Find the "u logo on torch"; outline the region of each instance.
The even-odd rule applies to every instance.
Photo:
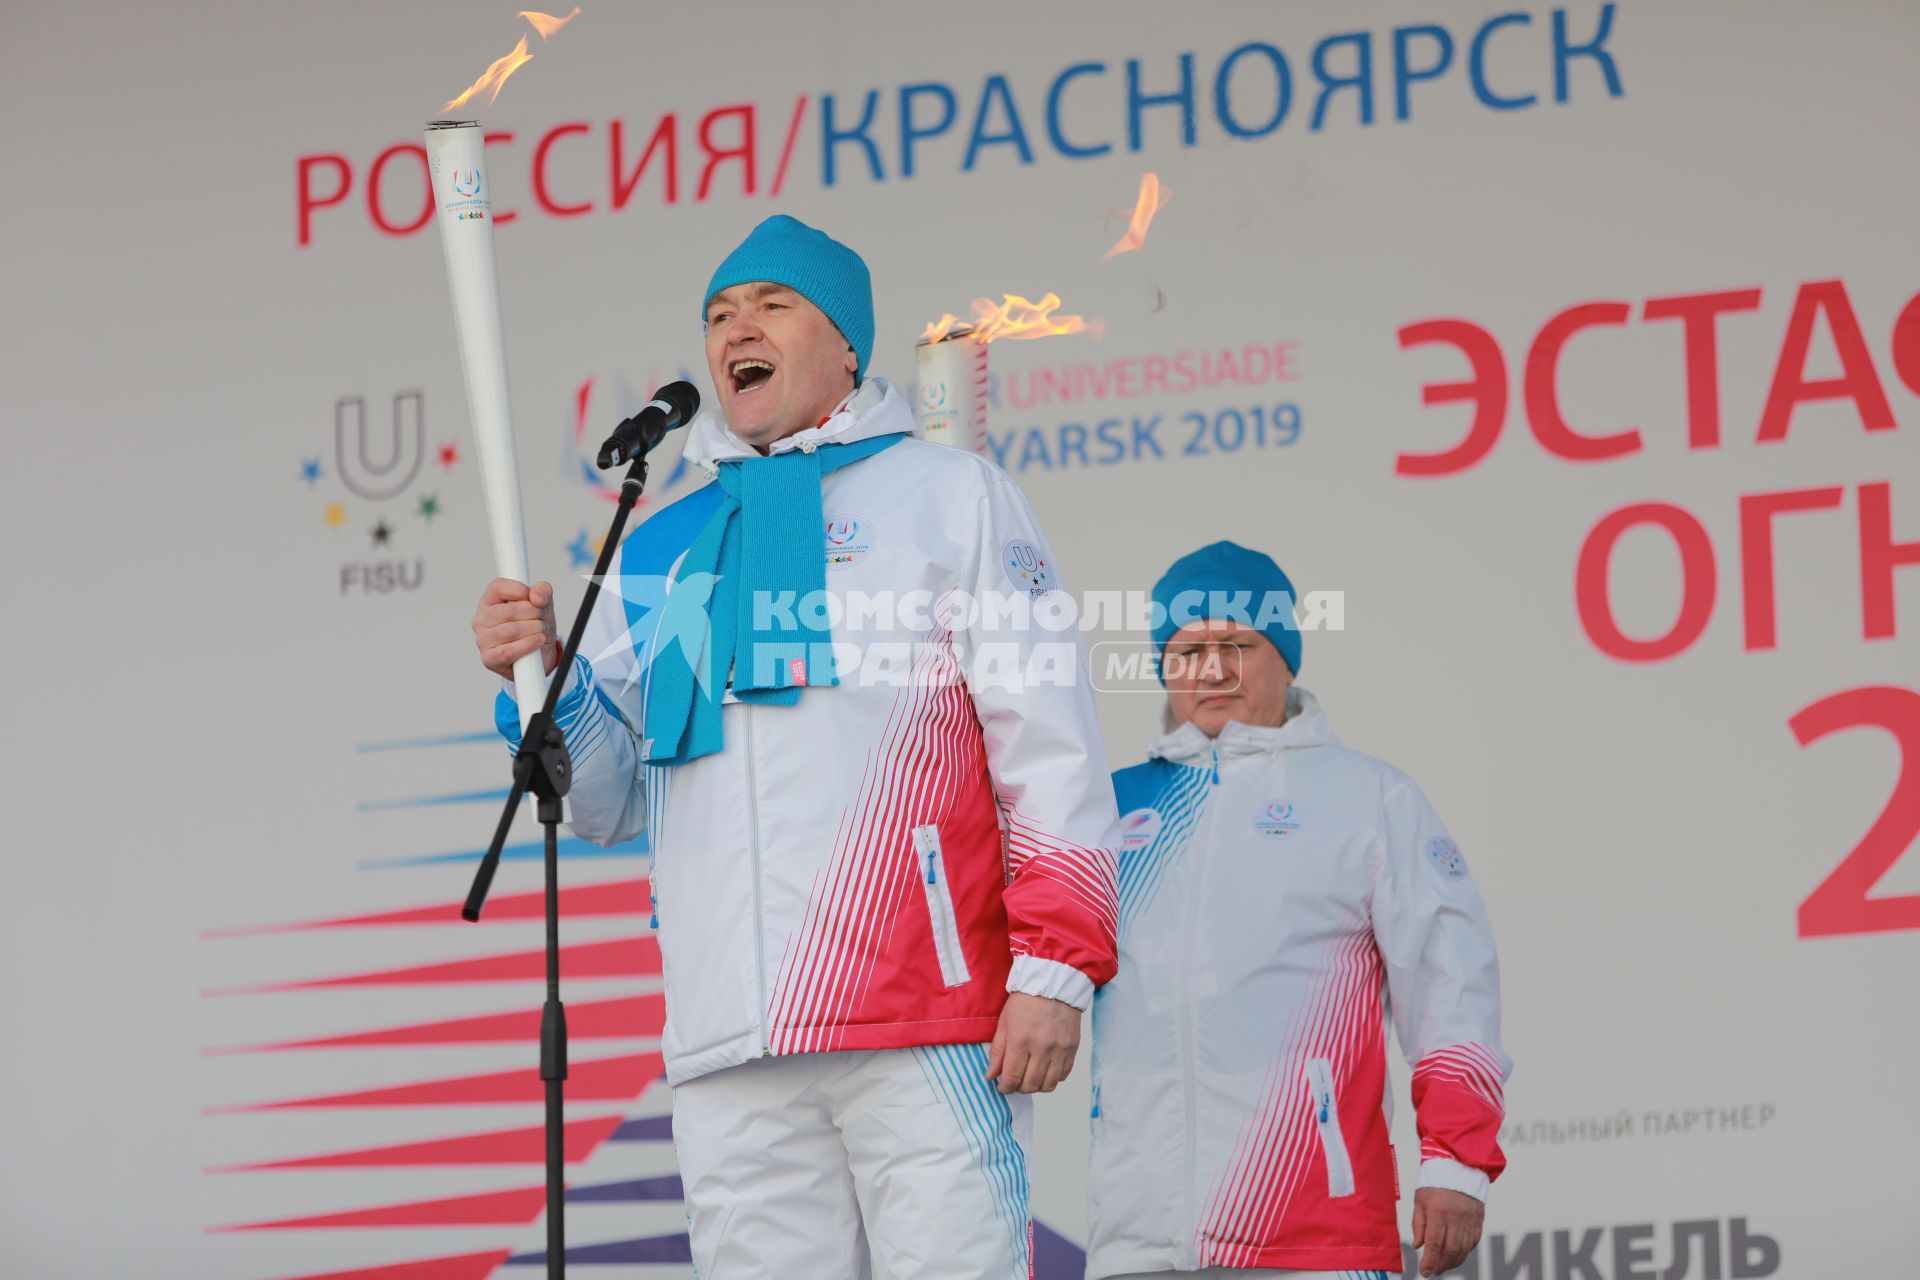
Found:
[[[452,175],[452,186],[455,194],[465,197],[478,196],[482,183],[480,170],[462,171],[455,169]]]

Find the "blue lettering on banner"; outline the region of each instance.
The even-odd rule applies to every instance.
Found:
[[[1184,412],[1176,417],[1160,413],[1116,415],[1093,422],[1074,421],[988,432],[985,442],[987,455],[1009,473],[1075,470],[1114,465],[1285,448],[1297,442],[1302,428],[1299,406],[1291,402]]]
[[[906,180],[950,164],[956,172],[972,173],[995,148],[1024,166],[1034,164],[1042,152],[1073,161],[1107,156],[1122,144],[1128,152],[1194,147],[1219,138],[1248,142],[1284,129],[1295,98],[1294,66],[1300,66],[1306,132],[1376,124],[1376,101],[1391,89],[1393,122],[1412,122],[1417,107],[1443,80],[1464,80],[1475,102],[1491,112],[1511,112],[1541,106],[1545,84],[1552,83],[1552,103],[1625,96],[1613,42],[1617,3],[1610,2],[1553,8],[1539,24],[1527,11],[1504,12],[1477,21],[1423,22],[1380,30],[1354,30],[1325,35],[1303,51],[1256,39],[1241,41],[1218,55],[1188,49],[1126,59],[1116,67],[1104,61],[1076,61],[1037,81],[1021,81],[1002,73],[987,74],[975,85],[931,79],[896,86],[819,95],[821,184],[829,188],[862,171],[875,184],[890,178],[884,138],[894,138],[891,176]]]
[[[1613,43],[1617,2],[1586,2],[1534,14],[1522,11],[1327,34],[1289,48],[1258,38],[1235,38],[1209,49],[1162,49],[1136,56],[1080,61],[1025,76],[996,71],[796,96],[791,108],[752,101],[710,108],[697,121],[686,108],[664,109],[653,124],[634,122],[645,141],[634,158],[623,118],[607,121],[612,200],[561,205],[547,194],[549,146],[558,138],[594,133],[595,125],[576,120],[551,126],[529,150],[536,201],[525,212],[563,218],[621,210],[651,166],[664,204],[675,204],[685,184],[698,204],[716,195],[715,168],[727,161],[740,181],[724,195],[781,197],[789,176],[817,154],[819,183],[827,189],[864,178],[870,184],[1102,157],[1261,141],[1292,130],[1307,135],[1410,121],[1429,103],[1476,104],[1492,113],[1624,97],[1623,76]],[[314,214],[345,201],[355,173],[346,156],[324,153],[299,157],[296,167],[298,244],[309,245]],[[371,163],[369,217],[386,235],[416,235],[433,220],[394,221],[381,211],[381,174],[391,159],[420,149],[410,142],[389,146]],[[593,149],[572,144],[558,153],[569,190],[594,180],[581,166]],[[712,139],[716,121],[736,144],[720,148]],[[771,183],[756,181],[763,168],[772,168]],[[507,147],[513,134],[489,135]],[[680,142],[698,140],[698,156]]]

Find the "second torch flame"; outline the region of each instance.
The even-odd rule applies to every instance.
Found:
[[[984,344],[1003,339],[1026,340],[1080,333],[1089,330],[1089,322],[1078,314],[1054,315],[1063,301],[1050,291],[1037,302],[1018,295],[1004,294],[1002,303],[996,304],[985,298],[975,299],[972,305],[974,317],[970,324],[949,313],[928,324],[920,339],[922,343],[941,342],[951,335]],[[969,328],[971,333],[955,334],[956,328]]]

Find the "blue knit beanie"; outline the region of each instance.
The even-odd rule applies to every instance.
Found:
[[[1271,557],[1227,541],[1219,541],[1176,560],[1154,586],[1152,639],[1158,655],[1179,628],[1203,619],[1226,618],[1260,631],[1276,648],[1296,677],[1302,661],[1302,639],[1294,614],[1295,595],[1291,581]]]
[[[719,292],[739,284],[764,281],[791,287],[821,310],[836,325],[857,356],[856,381],[863,380],[873,344],[874,322],[870,273],[863,259],[852,249],[784,213],[764,219],[718,267],[703,297],[702,320],[704,325],[706,304]]]

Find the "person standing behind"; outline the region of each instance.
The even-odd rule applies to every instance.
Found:
[[[1146,763],[1118,771],[1120,971],[1094,998],[1089,1277],[1398,1276],[1401,1266],[1385,1046],[1389,1016],[1409,1064],[1422,1159],[1411,1224],[1423,1276],[1455,1267],[1478,1242],[1488,1188],[1506,1164],[1496,1140],[1511,1063],[1500,1047],[1498,969],[1489,921],[1464,859],[1417,785],[1392,766],[1342,746],[1314,696],[1293,682],[1302,660],[1291,582],[1269,556],[1221,541],[1177,560],[1154,587],[1155,635],[1173,728],[1150,744]]]

